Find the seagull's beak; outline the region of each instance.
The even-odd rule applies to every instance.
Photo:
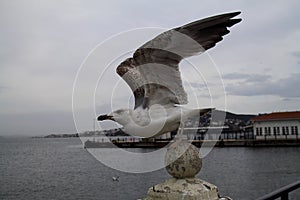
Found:
[[[113,120],[114,122],[113,116],[108,115],[106,114],[107,115],[102,115],[98,116],[97,120],[99,121],[108,120]]]

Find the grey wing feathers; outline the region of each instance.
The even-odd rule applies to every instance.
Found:
[[[124,79],[133,91],[135,98],[135,107],[142,105],[144,107],[148,107],[154,103],[165,104],[187,104],[187,96],[183,88],[178,65],[182,59],[188,57],[201,53],[210,48],[216,45],[216,43],[222,40],[224,35],[228,34],[229,32],[228,28],[241,21],[241,19],[231,19],[240,14],[240,12],[234,12],[215,16],[200,20],[172,29],[161,34],[146,43],[136,50],[132,58],[128,59],[119,65],[116,72]]]
[[[139,106],[143,103],[145,90],[144,89],[144,81],[142,76],[138,70],[137,69],[133,58],[129,58],[124,61],[117,67],[116,71],[126,82],[131,89],[134,95],[135,101],[135,108]]]

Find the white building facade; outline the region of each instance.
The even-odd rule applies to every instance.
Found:
[[[252,119],[253,125],[254,136],[258,139],[298,139],[300,128],[300,111],[295,111],[293,112],[279,112],[262,115],[256,117]]]

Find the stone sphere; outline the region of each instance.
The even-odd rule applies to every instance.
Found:
[[[200,170],[202,166],[202,160],[199,154],[199,149],[190,143],[186,141],[182,140],[179,140],[172,144],[168,149],[166,154],[165,161],[166,169],[169,174],[175,178],[193,178]]]

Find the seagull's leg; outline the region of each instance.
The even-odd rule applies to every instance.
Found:
[[[183,138],[184,124],[184,122],[180,122],[179,130],[178,135],[179,140],[182,140]]]

